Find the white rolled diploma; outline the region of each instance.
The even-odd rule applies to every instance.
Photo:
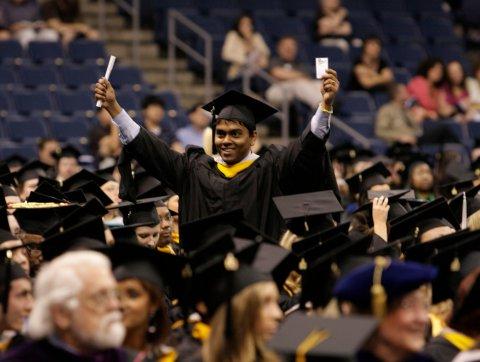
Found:
[[[116,58],[115,56],[111,55],[108,64],[107,69],[105,75],[105,77],[108,81],[114,65]],[[102,101],[100,100],[98,100],[96,104],[97,109],[98,108],[102,107]]]

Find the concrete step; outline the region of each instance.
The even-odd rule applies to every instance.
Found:
[[[83,1],[81,1],[80,4],[81,13],[86,15],[87,14],[97,14],[100,10],[100,6],[99,2]],[[115,4],[110,2],[106,2],[105,5],[105,13],[108,15],[118,15],[118,8]]]
[[[157,86],[168,85],[168,72],[149,71],[145,72],[143,72],[144,79],[148,82]],[[194,82],[195,78],[193,74],[189,72],[182,72],[178,74],[177,79],[177,83],[180,87],[183,85],[189,87]]]
[[[127,42],[132,42],[134,36],[135,36],[132,30],[128,29],[111,32],[110,33],[107,28],[106,41]],[[152,31],[148,30],[139,30],[138,37],[140,42],[150,43],[154,43],[154,35]]]
[[[106,19],[106,31],[119,30],[125,29],[126,24],[124,18],[120,16],[116,15],[109,15]],[[84,17],[84,21],[91,26],[98,29],[99,27],[98,15],[96,14],[89,14],[85,16]]]
[[[124,59],[126,61],[130,61],[132,57],[132,43],[121,44],[109,42],[106,45],[107,53],[112,54]],[[158,59],[158,47],[154,44],[140,44],[139,49],[140,59],[145,59],[154,60]]]

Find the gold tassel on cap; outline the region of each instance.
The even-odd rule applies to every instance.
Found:
[[[384,269],[388,267],[390,263],[390,260],[384,257],[378,256],[375,259],[375,267],[373,277],[373,283],[371,289],[371,307],[373,315],[379,319],[381,319],[385,316],[386,312],[387,295],[383,286],[381,283],[382,274]]]

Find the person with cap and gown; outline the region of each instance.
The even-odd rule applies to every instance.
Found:
[[[32,309],[33,305],[32,281],[29,276],[21,266],[12,260],[12,252],[17,248],[15,247],[8,250],[4,250],[0,252],[2,260],[0,267],[0,294],[1,298],[0,339],[0,355],[20,344],[24,342],[25,338],[22,334],[25,323]]]
[[[430,290],[428,285],[435,279],[437,272],[434,267],[412,262],[401,262],[382,257],[376,257],[374,262],[354,269],[339,280],[335,286],[333,293],[337,299],[342,313],[348,315],[357,314],[372,315],[378,318],[380,322],[377,330],[357,356],[357,361],[431,361],[420,353],[425,345],[425,336],[428,323],[428,313],[430,305]]]
[[[16,172],[16,177],[18,184],[17,188],[18,194],[21,200],[25,201],[28,197],[32,191],[36,189],[39,183],[39,176],[45,177],[47,176],[47,172],[51,167],[37,160],[26,164],[20,170]]]
[[[175,360],[176,351],[167,345],[170,332],[170,322],[168,313],[167,294],[173,297],[176,284],[181,283],[181,275],[180,270],[183,264],[183,259],[173,255],[158,253],[151,249],[136,244],[120,243],[112,247],[108,252],[113,268],[114,275],[117,280],[124,325],[126,329],[126,335],[122,346],[129,350],[135,351],[135,361],[146,361]]]
[[[425,155],[412,154],[410,158],[405,166],[404,175],[406,187],[412,188],[415,192],[415,198],[432,202],[435,198],[434,190],[435,182],[433,171]]]
[[[70,145],[66,145],[59,150],[55,155],[56,163],[56,181],[62,182],[69,178],[75,174],[80,171],[79,158],[81,154],[79,150],[74,147]]]
[[[255,124],[274,114],[277,110],[262,102],[236,91],[229,91],[203,107],[212,113],[214,143],[217,153],[213,157],[207,156],[201,148],[190,148],[184,155],[173,151],[167,145],[134,122],[117,102],[114,89],[106,79],[100,79],[95,88],[95,95],[119,127],[121,140],[124,145],[123,158],[120,162],[124,184],[121,188],[121,199],[129,200],[133,199],[131,184],[130,158],[134,158],[149,172],[180,196],[180,224],[224,211],[240,207],[244,209],[246,219],[259,229],[274,238],[279,238],[282,219],[273,207],[272,196],[332,189],[338,194],[334,175],[325,145],[329,132],[334,98],[339,89],[339,84],[335,70],[329,69],[323,79],[321,90],[323,100],[309,125],[300,137],[286,148],[272,146],[260,157],[251,151],[256,138]]]

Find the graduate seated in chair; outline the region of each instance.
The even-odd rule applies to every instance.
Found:
[[[114,89],[106,79],[100,79],[96,85],[95,95],[102,103],[120,129],[120,137],[124,147],[120,165],[123,183],[121,199],[131,201],[135,197],[132,187],[133,183],[130,167],[130,159],[136,159],[145,170],[158,179],[180,197],[180,224],[236,208],[242,208],[248,221],[261,231],[278,240],[283,222],[272,201],[271,197],[332,189],[338,196],[338,191],[329,156],[325,146],[329,134],[334,98],[339,89],[339,83],[335,70],[329,69],[323,79],[321,90],[323,100],[303,134],[287,147],[271,146],[261,157],[251,151],[257,137],[256,124],[273,115],[277,110],[262,102],[236,91],[229,91],[202,107],[212,114],[213,143],[217,153],[212,157],[206,155],[202,148],[191,147],[183,155],[174,151],[164,142],[133,121],[117,102]]]

